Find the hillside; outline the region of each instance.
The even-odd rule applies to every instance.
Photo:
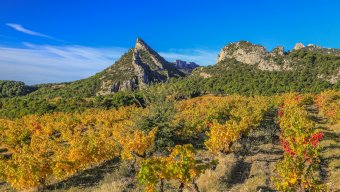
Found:
[[[292,51],[288,52],[284,52],[284,47],[280,46],[276,47],[269,53],[263,46],[244,41],[234,43],[231,43],[222,49],[218,58],[218,62],[224,61],[226,59],[234,59],[240,62],[251,65],[263,71],[299,71],[308,68],[314,70],[310,68],[315,68],[318,78],[321,78],[333,84],[336,83],[340,75],[340,66],[339,62],[340,58],[340,50],[336,49],[323,48],[311,44],[305,47],[302,43],[297,43]]]
[[[239,42],[231,43],[223,48],[220,53],[217,61],[218,63],[227,59],[234,59],[242,63],[254,66],[256,68],[263,71],[298,71],[306,69],[315,70],[318,79],[319,78],[325,80],[333,84],[336,83],[340,75],[340,50],[338,49],[322,48],[318,46],[311,44],[305,47],[302,43],[297,43],[292,51],[288,52],[284,52],[284,47],[280,46],[276,47],[270,53],[262,45],[256,45],[246,41],[241,41]]]
[[[223,48],[218,58],[218,63],[214,65],[195,69],[192,76],[181,82],[176,83],[185,87],[190,87],[197,92],[204,93],[224,94],[239,93],[249,95],[258,94],[269,95],[277,93],[290,92],[319,92],[326,89],[339,89],[340,63],[339,49],[331,49],[317,48],[310,46],[289,52],[285,52],[283,47],[274,48],[272,52],[267,52],[263,46],[257,45],[243,41],[240,42],[232,43]],[[328,52],[325,50],[333,50]]]
[[[126,53],[113,65],[101,72],[89,78],[69,83],[47,84],[35,86],[38,90],[22,97],[0,99],[0,117],[12,118],[32,114],[43,114],[47,112],[61,111],[63,112],[82,111],[88,108],[115,108],[131,104],[144,105],[146,101],[142,97],[148,92],[157,92],[160,87],[165,86],[169,95],[176,93],[176,98],[184,99],[207,94],[230,94],[253,95],[271,95],[288,92],[317,93],[329,89],[340,90],[339,78],[340,62],[339,50],[322,48],[312,45],[305,47],[299,44],[294,50],[285,52],[283,47],[278,47],[269,52],[262,46],[243,41],[232,43],[223,48],[218,58],[219,62],[215,65],[195,68],[191,73],[183,77],[183,73],[176,69],[176,65],[167,62],[153,50],[142,40],[138,38],[135,48],[131,49]]]
[[[30,86],[26,85],[25,83],[17,81],[10,81],[0,80],[0,98],[12,97],[21,96],[28,94],[36,90],[37,88],[38,87]]]
[[[183,77],[185,74],[174,67],[174,65],[168,62],[149,46],[141,39],[137,37],[135,47],[131,49],[112,65],[106,69],[88,78],[72,82],[55,84],[47,84],[39,86],[39,90],[32,94],[38,97],[47,97],[51,98],[56,97],[72,97],[76,96],[81,97],[88,97],[112,94],[121,91],[136,90],[140,89],[146,85],[148,85],[159,82],[163,82],[171,78]]]
[[[103,95],[113,93],[120,91],[140,89],[146,85],[153,83],[159,82],[163,82],[173,77],[181,77],[185,75],[178,70],[171,64],[168,62],[150,47],[141,39],[137,37],[137,41],[134,49],[131,50],[122,57],[118,62],[107,69],[100,75],[101,85],[99,89],[96,94],[99,95]]]

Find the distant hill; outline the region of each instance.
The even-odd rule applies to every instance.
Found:
[[[106,69],[88,78],[68,83],[50,84],[42,85],[38,91],[33,94],[38,95],[48,95],[51,97],[56,97],[60,96],[71,97],[76,96],[87,97],[112,94],[120,91],[131,90],[137,90],[147,85],[158,82],[163,82],[171,78],[182,77],[186,75],[179,70],[172,64],[167,61],[149,46],[141,39],[137,37],[135,47],[131,49],[112,65]]]
[[[20,96],[25,95],[32,92],[36,90],[37,88],[33,86],[29,86],[22,82],[18,81],[10,81],[0,80],[0,98],[11,97]]]
[[[180,60],[175,60],[173,63],[175,67],[181,71],[186,74],[191,74],[191,72],[196,68],[200,66],[194,62],[188,62]]]

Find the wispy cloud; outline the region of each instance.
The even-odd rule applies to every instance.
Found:
[[[77,45],[62,45],[58,46],[46,45],[40,45],[24,42],[23,47],[17,48],[19,47],[0,46],[0,80],[16,80],[23,81],[28,84],[63,82],[77,80],[88,77],[107,68],[120,58],[122,54],[128,50],[127,48],[117,47],[108,47],[96,48]],[[187,61],[193,61],[201,65],[215,64],[218,52],[209,50],[197,49],[173,49],[168,51],[159,53],[169,61],[180,59]]]
[[[18,80],[23,81],[29,84],[72,81],[88,77],[100,71],[113,64],[127,49],[118,47],[98,48],[94,48],[76,45],[68,46],[35,45],[28,43],[23,44],[27,47],[21,48],[17,48],[2,46],[0,46],[0,79],[11,80]]]
[[[169,61],[173,61],[177,59],[181,59],[182,60],[195,62],[200,65],[205,65],[203,66],[215,64],[217,59],[218,51],[213,50],[195,49],[172,49],[166,52],[160,52],[161,57],[162,56]]]
[[[54,39],[56,40],[55,38],[45,34],[37,32],[24,28],[22,25],[14,23],[7,23],[6,25],[18,31],[29,35],[42,37],[50,39]]]

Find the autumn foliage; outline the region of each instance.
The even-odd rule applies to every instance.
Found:
[[[284,151],[284,158],[277,163],[276,168],[276,176],[274,179],[277,189],[281,191],[318,191],[323,190],[323,186],[320,183],[315,175],[320,161],[318,151],[319,153],[319,142],[323,137],[323,133],[316,131],[314,122],[309,117],[307,112],[302,104],[303,96],[294,94],[288,94],[282,99],[284,99],[278,111],[278,119],[281,132],[280,139],[281,145]]]
[[[89,109],[82,113],[56,113],[41,115],[30,115],[17,119],[0,119],[0,146],[6,148],[11,153],[10,157],[0,157],[0,177],[16,189],[27,189],[48,184],[52,181],[65,179],[90,167],[97,165],[114,158],[129,162],[133,165],[136,176],[146,191],[156,191],[158,185],[162,191],[164,181],[177,181],[179,189],[190,188],[198,189],[195,181],[204,171],[209,168],[212,162],[198,163],[194,145],[199,143],[203,150],[207,149],[212,157],[219,153],[229,153],[231,145],[246,134],[251,129],[258,127],[271,109],[276,106],[280,106],[277,115],[280,128],[280,141],[285,157],[277,163],[274,181],[278,190],[285,191],[292,191],[305,190],[315,191],[323,189],[315,176],[319,163],[319,143],[324,137],[324,133],[316,131],[314,122],[310,119],[303,105],[306,97],[295,94],[286,94],[278,96],[268,97],[260,96],[248,97],[236,95],[226,96],[205,96],[185,100],[170,102],[168,107],[163,111],[156,106],[140,108],[134,106],[124,107],[114,110]],[[312,97],[321,112],[334,124],[339,123],[339,92],[328,91]],[[171,142],[175,145],[166,145],[166,151],[156,150],[157,141]],[[169,117],[162,117],[165,113]]]
[[[315,97],[315,101],[317,106],[320,111],[325,117],[329,119],[330,123],[339,125],[340,123],[340,93],[339,91],[329,90],[327,91],[325,91],[319,94]]]
[[[227,153],[231,144],[241,137],[248,129],[258,126],[264,115],[270,106],[264,97],[248,98],[239,96],[237,97],[228,97],[218,103],[224,107],[224,114],[226,118],[224,121],[219,121],[215,119],[209,123],[209,130],[207,131],[207,135],[209,138],[205,143],[208,149],[214,154],[221,152]]]
[[[122,142],[119,132],[122,131],[131,124],[131,115],[140,109],[132,107],[128,107],[117,110],[103,111],[105,110],[89,110],[81,114],[75,113],[71,114],[59,113],[48,114],[41,116],[31,115],[15,120],[1,120],[0,125],[1,144],[9,149],[12,154],[12,158],[0,160],[0,176],[10,183],[14,188],[21,189],[34,187],[44,184],[51,176],[61,179],[65,178],[95,164],[101,163],[114,157],[118,157],[122,150],[120,146]]]
[[[142,162],[140,170],[138,174],[138,178],[140,182],[145,186],[145,191],[155,191],[156,184],[165,180],[169,181],[172,180],[177,180],[180,184],[179,188],[183,189],[185,185],[194,185],[197,189],[197,185],[195,183],[195,179],[203,172],[206,167],[198,164],[195,159],[195,152],[193,146],[189,144],[185,145],[176,145],[172,151],[168,156],[163,157],[157,156],[147,159]],[[161,186],[161,192],[163,189],[161,184]]]

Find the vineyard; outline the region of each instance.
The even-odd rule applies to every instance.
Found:
[[[98,167],[114,160],[117,167],[111,173],[113,178],[109,182],[116,191],[259,191],[335,191],[340,190],[339,182],[340,174],[339,168],[340,164],[339,136],[340,132],[340,91],[326,91],[319,94],[296,94],[292,93],[273,96],[255,96],[249,97],[237,95],[223,96],[208,95],[179,101],[168,96],[159,102],[152,103],[144,107],[134,105],[107,110],[101,109],[88,109],[81,113],[77,112],[64,113],[60,112],[40,115],[29,115],[15,119],[0,119],[0,191],[38,191],[61,190],[58,184],[67,182],[70,178],[79,176],[84,172]],[[105,191],[104,186],[109,184],[104,182],[90,187],[89,191]],[[80,190],[87,190],[77,186],[73,186]]]

